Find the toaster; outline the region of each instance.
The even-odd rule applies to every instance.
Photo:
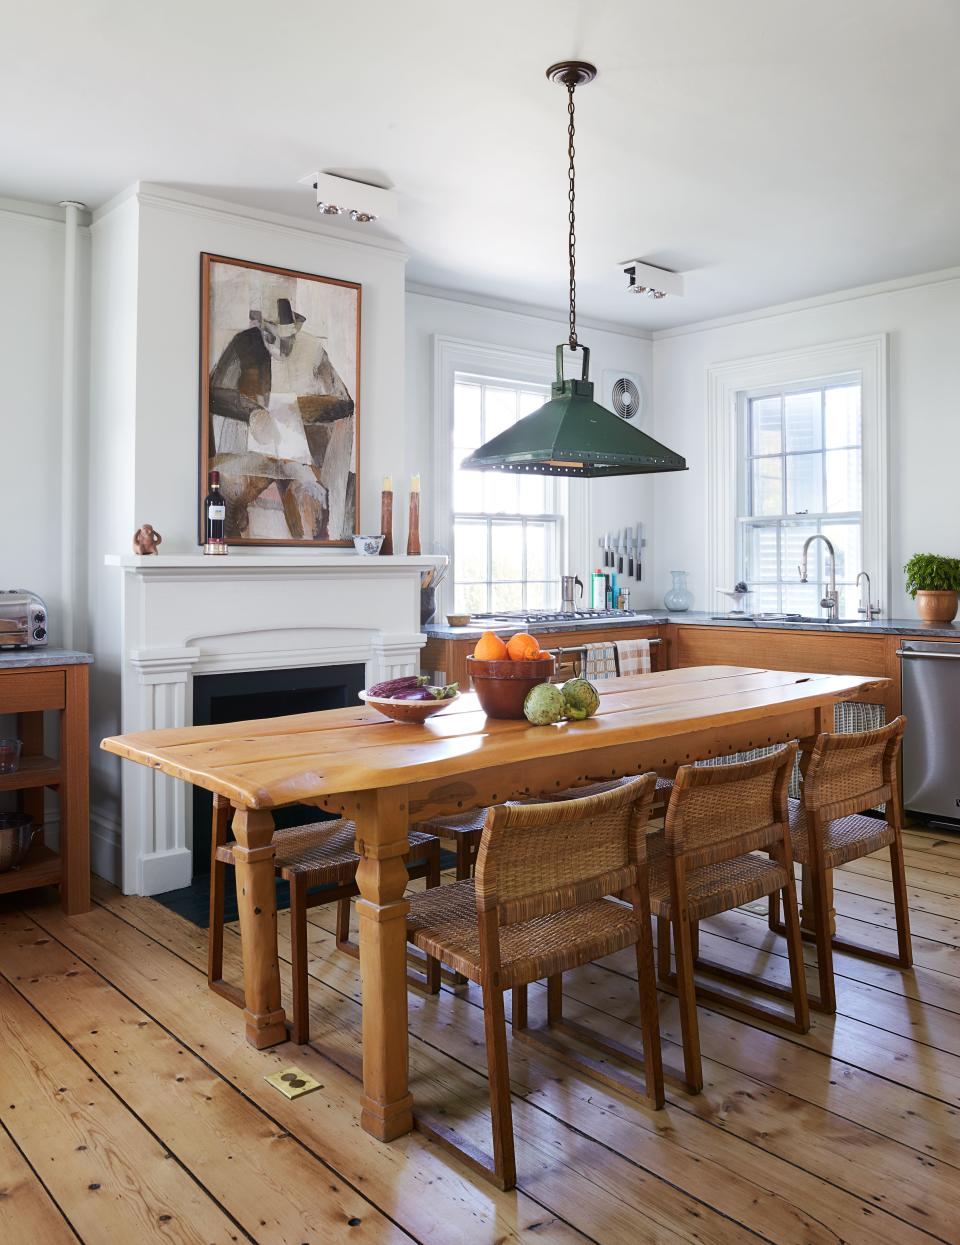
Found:
[[[17,647],[38,647],[47,645],[48,618],[45,603],[38,595],[28,590],[19,589],[15,590],[0,590],[0,648]]]

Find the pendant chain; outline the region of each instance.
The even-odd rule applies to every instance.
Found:
[[[568,155],[569,159],[568,178],[568,225],[569,293],[569,344],[571,349],[576,350],[578,346],[576,323],[576,291],[575,258],[576,244],[575,219],[575,155],[574,94],[575,84],[568,81]]]

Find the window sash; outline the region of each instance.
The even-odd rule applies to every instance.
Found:
[[[518,587],[517,603],[506,608],[531,609],[549,605],[551,595],[558,599],[565,533],[563,516],[564,482],[554,477],[542,477],[544,510],[534,513],[456,508],[456,477],[452,474],[451,513],[453,542],[451,578],[456,607],[459,612],[464,589],[480,589],[480,605],[473,612],[490,612],[497,608],[493,601],[497,588]],[[456,426],[457,386],[475,386],[480,390],[479,403],[481,445],[493,434],[487,423],[487,390],[511,390],[519,403],[521,393],[549,398],[549,388],[539,381],[505,380],[459,370],[454,370],[449,439],[450,463],[455,474],[464,455],[476,446],[457,445]],[[464,524],[484,527],[486,579],[465,579],[459,575],[455,533]],[[516,527],[520,546],[520,579],[496,579],[493,574],[494,536],[496,531]],[[527,530],[532,527],[547,528],[551,533],[545,553],[547,563],[545,576],[529,578]]]

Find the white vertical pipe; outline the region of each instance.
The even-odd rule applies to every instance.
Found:
[[[72,648],[75,643],[79,573],[79,533],[82,521],[78,503],[80,492],[78,448],[77,356],[78,352],[77,296],[79,263],[78,232],[81,214],[86,206],[78,201],[66,201],[60,204],[65,210],[61,432],[61,641],[64,647]]]

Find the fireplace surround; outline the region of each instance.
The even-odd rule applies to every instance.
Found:
[[[362,667],[364,684],[417,671],[424,636],[419,627],[421,572],[444,561],[442,557],[367,557],[340,553],[233,554],[216,560],[199,555],[111,555],[105,560],[122,575],[120,653],[121,711],[120,730],[124,733],[193,725],[194,681],[202,676],[251,671],[285,671],[350,666]],[[124,893],[155,894],[188,885],[192,872],[192,801],[185,785],[138,765],[120,764],[122,883]]]

